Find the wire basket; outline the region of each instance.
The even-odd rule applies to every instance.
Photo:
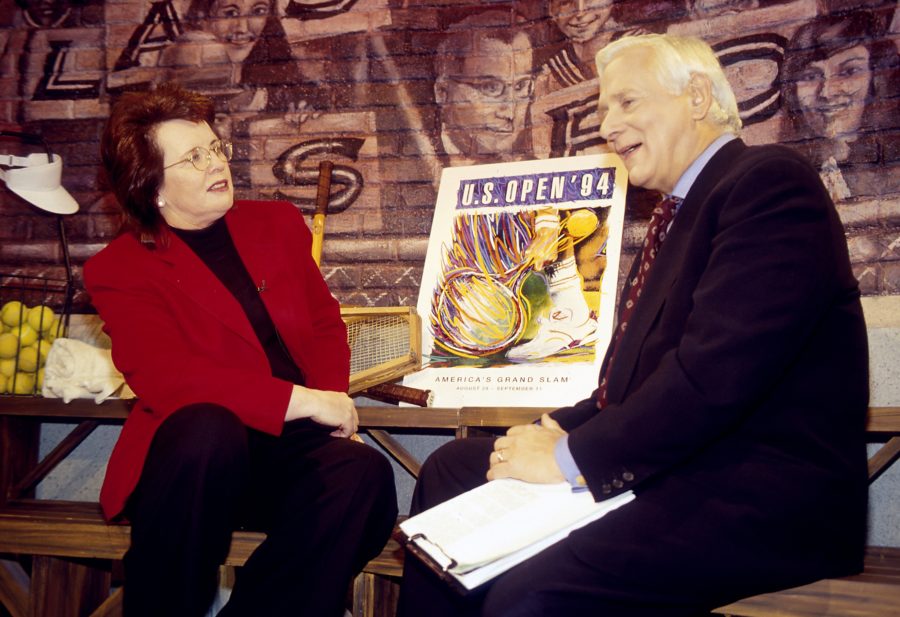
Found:
[[[72,271],[63,217],[57,216],[58,229],[65,273],[65,279],[34,275],[0,273],[0,396],[38,396],[42,392],[43,367],[54,339],[67,336],[74,292]],[[41,136],[17,131],[0,130],[0,139],[15,139],[26,145],[39,146],[46,154],[49,161],[53,155],[48,145]]]
[[[0,273],[0,396],[40,396],[43,379],[43,367],[54,339],[67,336],[73,295],[71,280]]]

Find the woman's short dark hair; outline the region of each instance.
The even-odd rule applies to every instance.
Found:
[[[156,128],[160,123],[171,120],[187,120],[193,122],[206,122],[212,127],[215,114],[212,99],[185,89],[177,83],[162,83],[150,92],[131,92],[123,94],[113,106],[101,140],[101,155],[108,179],[132,230],[143,243],[156,244],[164,223],[157,204],[158,191],[163,181],[164,171],[163,154],[155,140]]]
[[[883,84],[890,86],[896,76],[897,56],[893,42],[884,39],[884,27],[869,10],[862,10],[848,13],[821,16],[803,25],[796,31],[787,45],[782,72],[782,92],[787,113],[787,126],[783,138],[791,139],[815,137],[814,132],[807,122],[797,94],[797,79],[811,63],[824,60],[835,54],[857,46],[864,46],[869,53],[870,89],[867,95],[867,106],[894,93],[888,93]],[[868,114],[866,119],[870,130],[879,128],[877,115]]]

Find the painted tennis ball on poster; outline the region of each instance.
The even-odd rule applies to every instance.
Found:
[[[566,220],[566,228],[570,235],[576,238],[582,238],[588,236],[596,230],[599,223],[597,215],[591,209],[577,209],[570,214]]]

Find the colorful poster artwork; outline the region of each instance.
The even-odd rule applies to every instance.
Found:
[[[616,154],[596,154],[561,158],[446,168],[442,173],[417,306],[423,325],[423,370],[405,378],[404,385],[433,391],[435,407],[480,406],[557,406],[575,403],[595,389],[599,367],[612,332],[628,173]],[[586,246],[591,259],[584,259]]]

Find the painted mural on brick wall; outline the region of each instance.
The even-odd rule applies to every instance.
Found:
[[[665,32],[700,35],[713,45],[737,93],[746,142],[781,141],[801,150],[817,165],[847,227],[851,255],[865,294],[900,293],[900,115],[898,111],[900,27],[896,0],[531,0],[487,2],[396,0],[3,0],[0,23],[0,122],[41,133],[66,160],[64,183],[83,207],[68,223],[76,267],[117,232],[115,209],[98,168],[97,139],[109,106],[122,91],[146,89],[172,79],[214,97],[219,111],[215,129],[235,142],[234,177],[239,197],[288,199],[311,213],[319,159],[330,158],[335,164],[323,270],[332,288],[344,303],[368,305],[415,304],[441,171],[454,166],[604,153],[595,106],[598,87],[592,56],[609,41],[638,32]],[[0,262],[27,268],[55,252],[34,249],[54,242],[53,228],[10,193],[0,193]],[[634,190],[628,205],[624,251],[631,254],[648,213],[649,196]],[[587,250],[579,257],[585,286],[596,285]]]

